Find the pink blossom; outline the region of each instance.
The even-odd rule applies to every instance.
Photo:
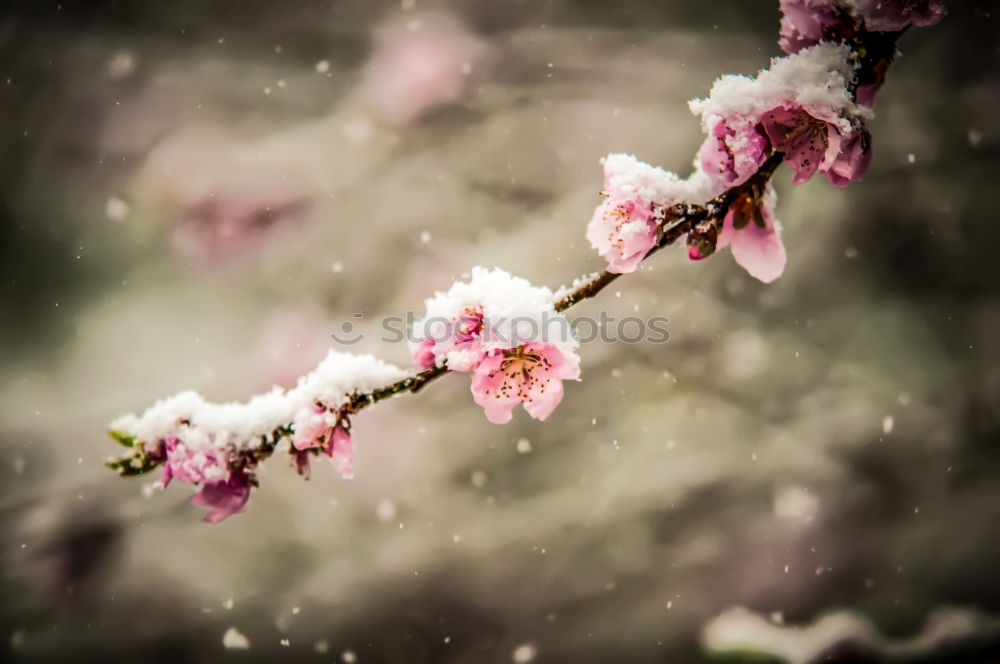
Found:
[[[929,26],[937,23],[945,16],[946,12],[943,0],[857,0],[858,8],[869,30],[876,31],[900,31],[911,25],[920,26]]]
[[[783,51],[790,54],[824,41],[843,41],[851,38],[857,29],[856,21],[846,3],[833,0],[780,0],[780,7],[782,12],[780,45]]]
[[[180,437],[172,436],[161,441],[160,453],[166,457],[160,484],[164,488],[175,478],[182,483],[191,484],[202,484],[225,479],[229,473],[229,452],[217,449],[212,446],[187,443]]]
[[[608,198],[599,205],[587,227],[586,237],[591,244],[607,262],[607,270],[616,273],[627,273],[634,272],[639,264],[656,242],[656,222],[651,210],[650,202],[639,199],[624,199],[608,191]]]
[[[780,225],[774,220],[773,209],[776,199],[773,189],[769,186],[760,205],[758,215],[751,198],[745,196],[733,203],[726,215],[717,245],[719,249],[730,247],[734,258],[750,275],[765,283],[770,283],[782,275],[787,261],[787,255],[780,236]]]
[[[292,447],[299,452],[315,449],[329,457],[334,468],[344,479],[353,479],[353,447],[349,432],[350,424],[347,417],[317,404],[309,415],[296,420],[293,426]],[[308,462],[296,456],[296,464],[300,474],[305,474],[302,466]]]
[[[783,153],[785,161],[790,165],[794,173],[792,182],[797,185],[808,181],[817,170],[823,173],[836,185],[842,186],[862,176],[869,162],[866,140],[859,138],[859,130],[855,128],[845,138],[838,125],[839,118],[829,118],[817,117],[798,105],[783,105],[769,111],[761,117],[761,124],[775,150]]]
[[[689,182],[681,179],[675,174],[642,162],[630,154],[608,154],[602,161],[604,169],[604,185],[602,193],[607,197],[596,209],[587,227],[586,236],[591,245],[606,260],[608,271],[616,273],[627,273],[635,271],[642,260],[656,244],[659,219],[655,210],[686,200],[692,190]]]
[[[872,154],[870,147],[870,135],[864,130],[853,133],[848,139],[842,141],[836,159],[824,173],[834,186],[842,187],[861,177],[867,169],[870,163]]]
[[[652,201],[646,200],[635,188],[616,186],[611,168],[605,162],[604,173],[604,193],[607,197],[597,208],[587,227],[587,240],[608,263],[608,271],[622,274],[635,271],[639,264],[656,242],[656,221],[653,216]]]
[[[441,320],[428,331],[429,337],[412,346],[411,353],[415,364],[425,369],[444,363],[446,359],[450,370],[462,372],[471,371],[477,366],[486,352],[483,347],[484,342],[491,340],[484,333],[484,316],[477,308],[466,308],[459,315],[455,316],[446,324]]]
[[[245,509],[251,492],[251,484],[249,478],[242,472],[234,472],[224,481],[205,484],[198,493],[192,497],[191,502],[196,505],[210,508],[207,514],[203,517],[203,521],[210,524],[216,524],[234,514],[242,513]]]
[[[717,122],[699,150],[698,157],[702,171],[717,179],[727,187],[738,185],[744,182],[753,175],[765,160],[769,149],[767,138],[759,129],[756,122],[735,118],[730,121],[724,119]]]
[[[190,441],[186,442],[181,437],[173,436],[162,440],[157,454],[165,455],[161,484],[164,488],[174,479],[187,484],[201,485],[201,489],[191,500],[196,505],[212,508],[204,518],[207,523],[217,523],[234,514],[244,511],[250,492],[250,480],[246,468],[237,461],[237,456],[232,449],[214,447],[211,442],[198,436],[197,432],[189,432]]]
[[[435,366],[437,360],[434,351],[435,342],[430,339],[425,339],[412,346],[411,353],[414,364],[423,369],[429,369]]]
[[[794,53],[823,41],[841,42],[856,39],[861,28],[856,11],[864,23],[864,27],[871,31],[900,31],[911,25],[928,26],[939,22],[946,13],[943,0],[779,0],[782,13],[780,46],[788,54]]]
[[[471,388],[475,402],[484,408],[485,415],[490,422],[501,424],[511,420],[513,408],[520,403],[531,417],[540,420],[546,419],[559,403],[563,395],[562,380],[579,378],[579,358],[574,352],[561,349],[554,344],[533,342],[515,348],[494,353],[484,359],[476,369],[472,379]]]

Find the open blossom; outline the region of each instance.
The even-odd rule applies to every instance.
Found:
[[[760,131],[757,123],[750,119],[735,119],[731,122],[720,120],[714,126],[698,152],[698,159],[702,170],[716,178],[726,187],[730,187],[741,184],[754,174],[766,158],[770,148],[766,135]]]
[[[606,198],[596,209],[587,227],[586,236],[593,247],[606,260],[608,271],[616,273],[633,273],[646,255],[656,244],[658,222],[656,209],[675,203],[683,198],[685,183],[674,174],[648,164],[626,154],[610,154],[601,161],[604,167],[604,194]]]
[[[555,312],[553,305],[554,297],[551,289],[532,286],[529,282],[498,269],[490,270],[477,266],[471,271],[470,280],[454,283],[447,292],[440,292],[426,301],[426,315],[416,322],[411,330],[411,351],[415,365],[425,369],[434,366],[446,366],[452,371],[466,372],[474,370],[485,357],[495,351],[513,348],[538,336],[569,338],[569,328],[565,318]]]
[[[735,261],[752,276],[768,284],[782,275],[787,261],[787,255],[780,236],[781,231],[780,224],[775,220],[773,211],[776,201],[776,196],[773,188],[769,184],[758,207],[750,196],[743,196],[732,204],[724,219],[723,226],[718,238],[717,248],[730,247]]]
[[[472,391],[475,402],[484,408],[487,419],[491,422],[501,424],[511,420],[513,409],[520,403],[532,418],[545,420],[560,402],[563,396],[562,380],[579,378],[579,358],[575,352],[550,343],[536,342],[495,353],[484,359],[475,370],[472,382]]]
[[[792,181],[796,185],[808,181],[818,169],[836,186],[845,186],[863,175],[870,161],[870,155],[865,130],[856,126],[843,133],[836,120],[817,117],[804,108],[795,106],[781,106],[765,113],[761,118],[761,124],[774,150],[781,152],[794,173]]]
[[[701,116],[708,136],[699,153],[699,169],[718,180],[718,189],[742,183],[753,174],[772,152],[781,152],[794,171],[793,184],[807,182],[817,170],[825,175],[834,185],[842,186],[862,176],[869,162],[869,142],[862,123],[871,112],[855,104],[847,85],[855,70],[851,52],[846,46],[823,43],[787,57],[773,59],[770,69],[762,70],[757,77],[725,76],[716,81],[708,98],[691,101],[692,111]]]
[[[202,486],[200,492],[192,496],[192,503],[212,508],[204,518],[207,523],[217,523],[234,514],[244,510],[250,494],[250,473],[234,448],[216,446],[212,440],[202,432],[188,429],[179,435],[170,436],[160,441],[158,448],[152,451],[152,455],[164,457],[160,486],[164,488],[174,479],[183,483]]]
[[[866,129],[859,129],[846,138],[840,138],[836,156],[833,161],[826,169],[824,173],[831,183],[838,187],[842,187],[860,178],[867,169],[870,163],[872,154],[870,147],[871,138]]]
[[[528,413],[538,419],[545,419],[559,403],[563,395],[562,380],[579,378],[579,358],[575,351],[578,344],[566,319],[554,309],[555,296],[549,289],[532,286],[529,282],[498,269],[488,270],[476,266],[468,281],[454,283],[447,292],[440,292],[426,301],[426,315],[412,330],[416,338],[411,347],[415,363],[422,368],[445,366],[456,371],[473,372],[471,388],[475,402],[480,405],[491,422],[502,423],[511,419],[511,412],[518,403],[523,403]]]
[[[317,403],[310,412],[293,423],[292,447],[300,453],[315,449],[329,457],[334,468],[344,479],[353,479],[353,446],[349,432],[350,426],[348,418]],[[296,455],[297,468],[300,474],[306,475],[308,471],[308,457]]]

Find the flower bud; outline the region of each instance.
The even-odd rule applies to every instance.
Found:
[[[702,222],[693,227],[687,236],[688,252],[689,259],[695,261],[704,259],[713,254],[716,248],[718,236],[717,230],[713,224],[709,222]]]

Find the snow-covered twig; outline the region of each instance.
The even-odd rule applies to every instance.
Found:
[[[189,391],[161,401],[140,416],[128,415],[112,423],[111,436],[130,451],[106,464],[126,477],[164,467],[163,486],[173,479],[201,487],[193,502],[211,508],[204,520],[214,523],[246,508],[258,463],[286,448],[300,474],[308,475],[311,456],[327,455],[342,477],[352,477],[351,418],[369,406],[402,393],[416,392],[448,372],[470,372],[472,396],[493,423],[507,422],[518,404],[536,419],[545,419],[563,398],[562,380],[578,379],[580,370],[574,337],[548,333],[565,322],[563,311],[596,294],[658,251],[685,238],[690,260],[701,260],[729,246],[736,261],[753,276],[768,283],[782,274],[787,259],[774,212],[776,196],[770,181],[782,162],[792,167],[794,184],[804,183],[819,171],[838,187],[861,178],[871,158],[868,128],[875,96],[894,57],[897,39],[908,26],[934,24],[944,13],[939,0],[779,0],[783,11],[781,46],[789,55],[775,59],[755,77],[728,75],[717,79],[708,97],[690,101],[691,111],[700,116],[707,135],[687,179],[620,153],[604,158],[604,198],[587,226],[586,237],[607,263],[607,268],[555,293],[498,270],[473,269],[470,278],[427,300],[427,319],[440,321],[414,340],[411,351],[418,370],[407,371],[371,357],[333,352],[291,391],[277,388],[246,403],[211,404]],[[512,321],[529,322],[534,334],[525,337]]]

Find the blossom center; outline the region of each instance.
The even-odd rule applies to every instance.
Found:
[[[545,392],[545,387],[550,380],[546,375],[552,364],[544,355],[522,346],[512,349],[503,351],[504,359],[500,362],[499,372],[503,374],[503,379],[497,390],[496,398],[509,398],[514,397],[524,401],[532,401],[531,392],[537,387],[540,394]],[[498,371],[493,371],[489,377],[494,377]]]

